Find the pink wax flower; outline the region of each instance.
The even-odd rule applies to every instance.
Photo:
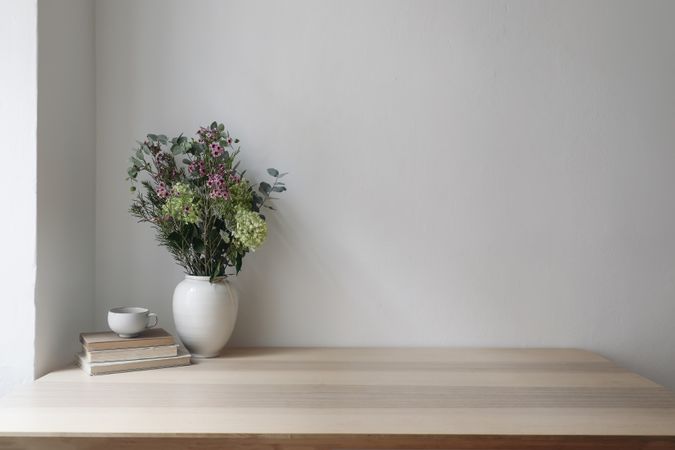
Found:
[[[212,143],[210,146],[212,155],[216,158],[220,156],[224,153],[224,149],[223,148],[220,144],[216,143]]]
[[[210,188],[220,188],[223,184],[224,180],[222,175],[221,175],[217,173],[209,175],[207,182],[207,186]]]
[[[160,198],[165,199],[170,195],[170,190],[169,190],[164,182],[160,182],[156,190],[157,194]]]
[[[209,195],[212,198],[220,198],[225,199],[229,198],[229,192],[223,187],[217,187],[213,189],[212,189]]]

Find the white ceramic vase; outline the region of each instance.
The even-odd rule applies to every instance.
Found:
[[[217,356],[224,347],[229,339],[235,326],[238,308],[238,296],[235,290],[225,278],[216,278],[213,283],[209,282],[209,277],[186,275],[184,280],[176,286],[173,296],[173,315],[177,333],[180,339],[193,356],[199,358],[208,358]]]

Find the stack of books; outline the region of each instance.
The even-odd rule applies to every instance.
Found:
[[[137,337],[131,338],[122,338],[112,332],[104,332],[82,333],[80,339],[84,350],[77,355],[77,360],[81,368],[90,375],[96,375],[138,370],[153,369],[189,365],[191,355],[179,347],[172,335],[160,328],[153,328],[145,331]]]

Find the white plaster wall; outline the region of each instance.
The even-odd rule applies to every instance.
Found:
[[[253,1],[98,1],[96,10],[97,178],[96,203],[96,325],[105,327],[105,311],[114,305],[144,304],[159,313],[161,323],[171,329],[171,291],[182,275],[165,250],[156,246],[150,229],[127,216],[130,195],[124,181],[130,147],[147,132],[188,133],[213,120],[222,120],[244,143],[243,164],[255,176],[271,165],[289,171],[289,189],[271,220],[271,238],[246,264],[236,283],[242,295],[234,345],[351,345],[574,346],[593,350],[675,388],[675,145],[675,35],[673,2],[563,1]]]
[[[79,332],[93,329],[94,308],[95,154],[94,0],[40,0],[38,15],[38,107],[37,208],[37,256],[35,370],[37,377],[72,362],[79,347]]]
[[[2,252],[0,259],[0,277],[2,288],[0,295],[0,328],[2,335],[0,342],[0,396],[7,392],[14,384],[32,380],[34,367],[34,350],[35,312],[34,299],[35,279],[36,155],[37,91],[36,60],[37,0],[3,0],[0,4],[0,15],[2,22],[0,29],[0,134],[3,138],[3,143],[0,147],[0,158],[3,163],[3,172],[0,178],[0,191],[2,195],[2,212],[0,216],[0,235],[3,239]]]

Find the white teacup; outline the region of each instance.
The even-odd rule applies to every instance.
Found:
[[[143,331],[148,328],[152,328],[158,326],[158,318],[155,313],[151,313],[148,309],[139,307],[119,307],[108,310],[108,324],[111,330],[123,338],[129,338],[137,336]],[[154,317],[154,323],[150,326],[149,321]]]

